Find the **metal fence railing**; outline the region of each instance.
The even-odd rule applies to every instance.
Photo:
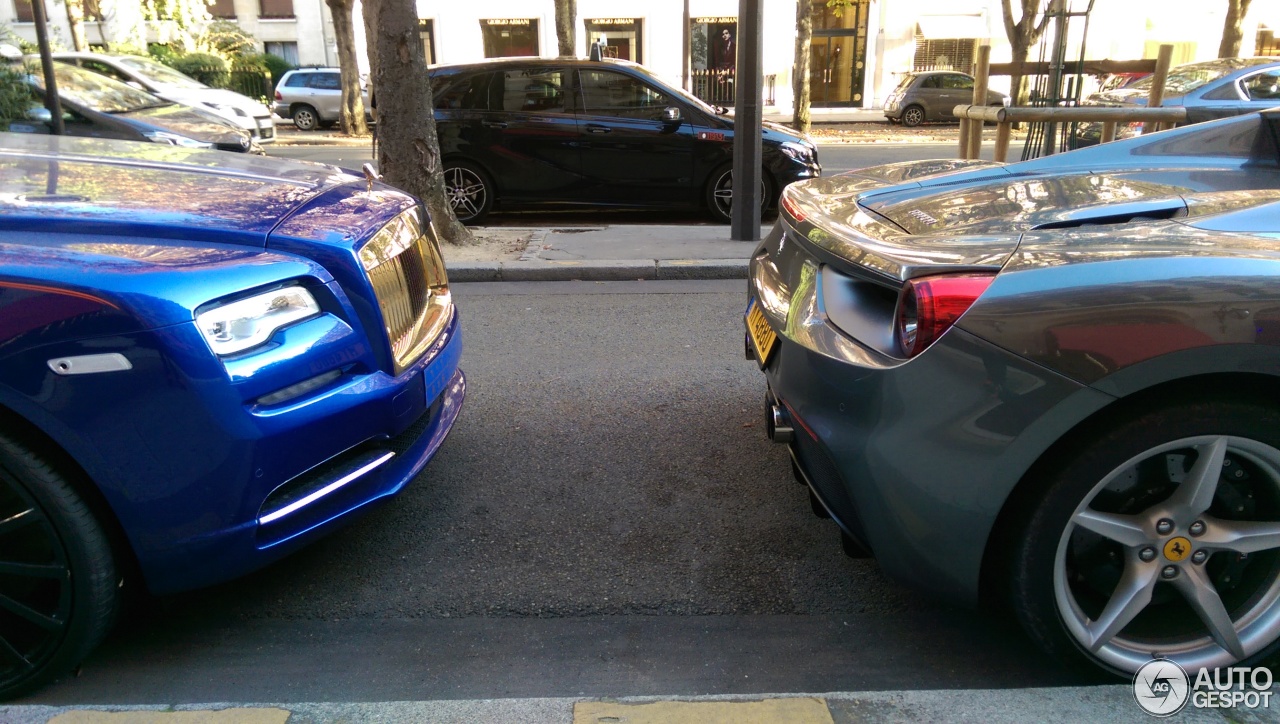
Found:
[[[242,70],[240,71],[233,71],[229,74],[228,89],[232,90],[254,99],[269,99],[272,94],[272,83],[270,73],[265,71]]]
[[[702,100],[715,105],[732,105],[736,98],[736,84],[735,71],[724,69],[694,69],[692,73],[693,94]],[[763,93],[765,105],[775,105],[776,74],[764,75]]]

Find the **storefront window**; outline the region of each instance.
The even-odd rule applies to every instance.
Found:
[[[737,17],[715,17],[711,18],[693,18],[690,39],[690,51],[692,68],[696,70],[716,70],[733,71],[736,64],[737,36]]]
[[[816,106],[861,106],[865,58],[867,51],[867,36],[869,0],[850,0],[838,6],[828,7],[826,3],[813,3],[812,20],[814,33],[811,46],[811,68],[810,83],[812,103]]]
[[[485,58],[525,56],[539,56],[538,19],[481,19]]]
[[[602,44],[604,57],[617,58],[642,63],[641,49],[642,45],[642,20],[629,18],[611,18],[607,19],[588,19],[584,21],[587,33],[587,47],[598,41]]]

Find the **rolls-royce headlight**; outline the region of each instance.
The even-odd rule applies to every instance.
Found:
[[[300,286],[289,286],[221,305],[199,313],[196,318],[198,328],[216,354],[226,356],[245,351],[266,342],[276,331],[290,324],[320,314],[320,308],[312,294]]]

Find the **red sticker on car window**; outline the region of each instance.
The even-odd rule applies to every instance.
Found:
[[[698,140],[720,141],[724,141],[726,137],[724,133],[720,132],[704,132],[698,132]]]

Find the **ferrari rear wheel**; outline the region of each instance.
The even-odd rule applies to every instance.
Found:
[[[78,665],[109,629],[117,604],[116,568],[107,538],[91,511],[57,470],[39,455],[15,441],[0,434],[0,702],[27,693]]]
[[[1280,638],[1280,412],[1254,403],[1219,399],[1162,408],[1130,417],[1075,448],[1081,451],[1051,473],[1046,491],[1016,538],[1012,581],[1014,607],[1027,630],[1052,654],[1079,654],[1092,663],[1129,676],[1154,657],[1171,659],[1193,674],[1197,669],[1244,665],[1272,655]]]

